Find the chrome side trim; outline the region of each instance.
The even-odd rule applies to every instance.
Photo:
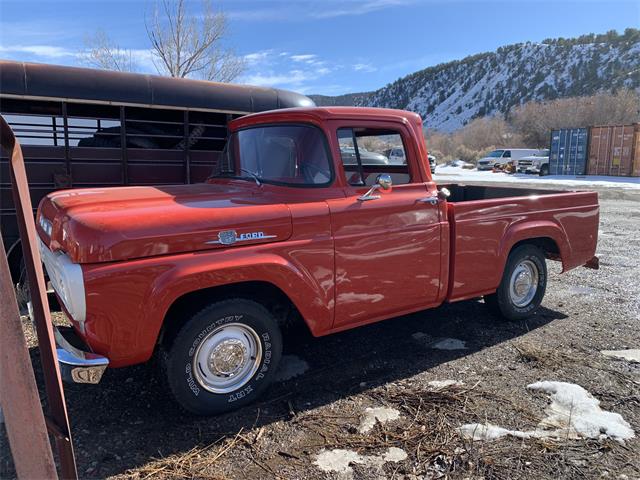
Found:
[[[218,240],[213,240],[205,242],[205,244],[213,244],[232,245],[238,242],[243,242],[257,240],[277,238],[277,235],[266,235],[262,232],[255,232],[245,233],[238,235],[235,230],[226,230],[218,232]]]

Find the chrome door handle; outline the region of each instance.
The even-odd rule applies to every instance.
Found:
[[[419,199],[419,202],[426,203],[433,205],[437,205],[439,201],[439,198],[436,196],[429,196],[431,197],[427,197]]]

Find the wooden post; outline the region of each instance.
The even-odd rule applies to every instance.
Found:
[[[6,428],[16,471],[19,478],[29,479],[33,478],[50,479],[57,478],[56,470],[32,365],[23,331],[3,242],[0,241],[0,312],[0,402],[4,415]]]

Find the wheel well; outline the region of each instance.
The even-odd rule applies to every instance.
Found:
[[[260,303],[274,315],[281,327],[287,326],[301,322],[306,324],[297,308],[285,293],[273,284],[267,282],[255,281],[219,286],[190,292],[176,299],[169,309],[165,317],[158,341],[168,348],[186,319],[197,313],[211,303],[230,298],[245,298]]]
[[[522,240],[518,242],[512,246],[511,251],[518,247],[522,245],[533,245],[539,248],[544,252],[547,259],[556,260],[561,260],[560,251],[558,246],[552,238],[548,237],[540,237],[536,238],[533,238]]]

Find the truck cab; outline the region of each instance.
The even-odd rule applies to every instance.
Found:
[[[37,222],[45,266],[58,280],[53,284],[78,335],[92,354],[100,356],[113,368],[146,362],[156,354],[161,360],[173,398],[187,410],[201,414],[219,413],[245,404],[258,397],[274,377],[282,347],[281,324],[302,321],[316,337],[453,302],[481,297],[497,318],[520,320],[535,314],[543,299],[547,280],[546,259],[560,260],[565,271],[594,261],[598,227],[597,193],[437,184],[433,181],[420,116],[409,112],[385,109],[333,107],[288,109],[250,115],[231,121],[228,142],[210,178],[203,184],[175,186],[100,188],[61,191],[49,194],[39,205]],[[406,162],[394,165],[384,152],[401,146]],[[82,370],[81,361],[62,365],[63,370]]]

